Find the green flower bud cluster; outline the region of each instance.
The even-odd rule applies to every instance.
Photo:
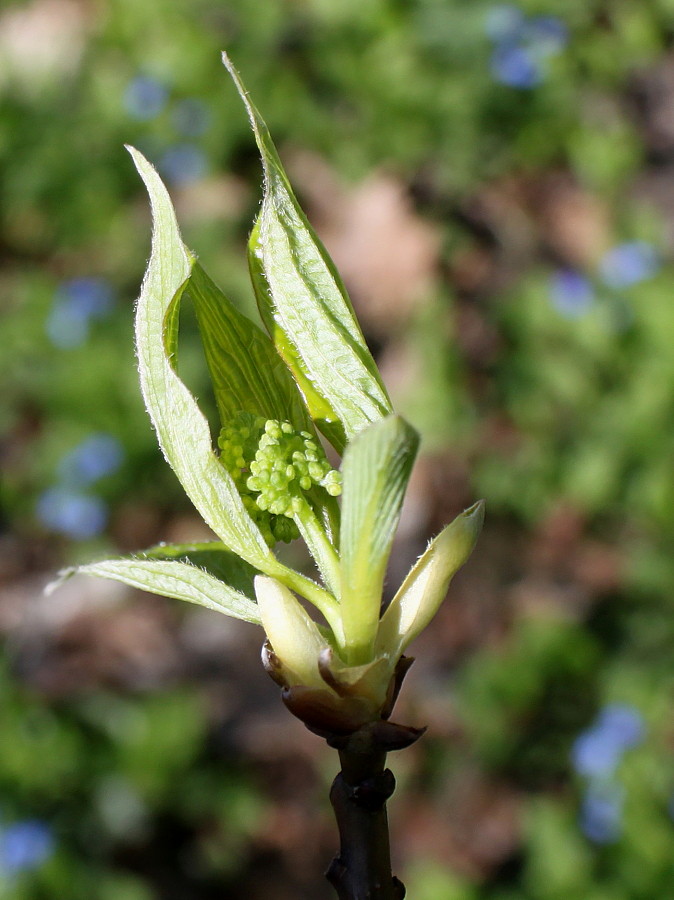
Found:
[[[308,502],[306,494],[315,487],[323,488],[331,497],[341,494],[341,474],[331,467],[320,444],[309,432],[297,432],[289,422],[265,419],[240,411],[221,431],[218,442],[221,450],[221,461],[233,478],[249,513],[260,528],[271,547],[277,540],[289,542],[300,535],[292,518],[301,512]]]
[[[284,517],[280,517],[260,508],[256,502],[256,494],[248,488],[246,483],[250,473],[250,466],[255,457],[260,439],[264,433],[265,419],[247,412],[240,411],[221,430],[218,440],[220,451],[220,460],[232,477],[241,496],[247,512],[259,527],[268,545],[272,548],[277,541],[289,542],[299,537],[299,532],[294,522]]]
[[[248,489],[258,492],[257,505],[275,514],[291,517],[300,512],[305,501],[303,495],[315,486],[323,487],[332,497],[341,494],[341,478],[338,472],[332,469],[321,447],[309,432],[296,432],[290,423],[268,420],[265,424],[255,457],[250,466],[251,475],[246,482]]]

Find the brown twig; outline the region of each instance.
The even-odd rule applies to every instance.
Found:
[[[353,747],[340,750],[341,771],[334,780],[330,794],[340,834],[340,849],[325,876],[336,889],[339,900],[402,900],[405,895],[404,884],[392,874],[386,802],[395,790],[395,780],[391,771],[385,768],[386,753],[371,742],[369,746]]]
[[[319,660],[319,670],[331,690],[300,685],[286,686],[282,664],[267,641],[263,647],[262,659],[267,672],[281,686],[284,704],[312,731],[325,739],[330,746],[339,751],[341,770],[333,782],[330,798],[336,817],[340,838],[340,850],[325,875],[337,891],[339,900],[403,900],[406,888],[392,873],[386,803],[395,790],[395,777],[385,766],[387,753],[409,746],[421,737],[426,729],[400,725],[389,720],[404,678],[414,658],[405,657],[399,659],[378,717],[373,718],[371,709],[358,692],[359,683],[346,686],[335,679],[325,660]]]

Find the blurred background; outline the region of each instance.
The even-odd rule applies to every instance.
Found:
[[[341,270],[398,409],[424,433],[423,449],[411,484],[388,585],[393,590],[430,535],[476,498],[487,497],[486,530],[431,629],[413,648],[417,656],[394,718],[430,728],[423,741],[390,760],[400,785],[390,807],[397,870],[414,900],[650,900],[671,895],[674,876],[674,140],[674,0],[523,0],[521,4],[450,0],[7,0],[0,7],[0,455],[3,470],[0,534],[0,897],[15,900],[208,900],[229,897],[318,900],[332,896],[321,876],[337,845],[326,792],[336,770],[335,755],[287,714],[260,664],[258,629],[98,579],[74,580],[47,600],[41,590],[61,566],[170,541],[209,538],[158,451],[140,400],[132,341],[132,312],[150,246],[148,202],[122,144],[135,144],[156,164],[172,192],[187,243],[239,308],[255,315],[245,264],[245,240],[260,199],[260,167],[244,112],[219,59],[227,48],[271,127],[301,201]],[[207,405],[209,387],[193,324],[187,319],[181,353],[185,377]]]

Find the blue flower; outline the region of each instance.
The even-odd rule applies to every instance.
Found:
[[[508,86],[524,90],[533,88],[543,81],[547,72],[546,65],[549,58],[562,50],[568,41],[568,29],[561,20],[553,16],[539,16],[528,19],[518,7],[508,4],[500,4],[491,8],[487,15],[485,29],[494,46],[491,58],[491,70],[495,80]]]
[[[632,748],[642,742],[645,736],[645,727],[642,715],[633,707],[623,704],[609,704],[602,709],[591,727],[578,736],[573,746],[571,754],[572,762],[578,774],[590,778],[606,778],[614,773],[625,750]]]
[[[58,470],[61,480],[70,485],[88,486],[104,476],[111,474],[118,470],[122,463],[124,456],[124,450],[119,441],[112,435],[100,432],[90,435],[75,448],[63,457],[59,464]]]
[[[53,852],[53,839],[51,831],[46,824],[38,820],[23,820],[15,823],[0,831],[0,872],[9,876],[25,871],[29,871],[37,868],[49,858]]]
[[[595,727],[582,733],[575,741],[571,753],[572,763],[577,773],[588,778],[606,778],[614,773],[620,761],[622,748],[617,744],[612,735],[605,733]]]
[[[138,76],[129,83],[124,93],[123,102],[128,114],[139,121],[148,121],[159,115],[165,106],[168,98],[168,91],[165,85],[150,76]]]
[[[621,750],[630,749],[643,741],[645,736],[645,727],[642,715],[633,707],[621,704],[609,704],[602,709],[597,720],[596,727],[600,732],[612,740]]]
[[[67,306],[57,302],[53,307],[47,320],[46,331],[49,338],[54,345],[61,349],[70,349],[81,345],[87,339],[89,331],[88,321],[74,314]]]
[[[44,491],[38,499],[37,516],[47,528],[76,540],[91,538],[101,533],[105,528],[107,521],[107,507],[101,498],[84,494],[65,486],[55,486]]]
[[[172,119],[175,130],[186,137],[199,137],[207,131],[210,124],[210,111],[203,102],[195,98],[188,98],[177,103],[172,113]]]
[[[572,762],[577,772],[588,780],[581,807],[580,826],[584,834],[593,842],[603,844],[615,842],[620,836],[624,793],[620,785],[612,780],[624,752],[641,742],[645,735],[644,721],[637,709],[624,704],[609,704],[602,709],[591,727],[581,734],[574,743],[571,754]]]
[[[68,349],[78,346],[87,338],[90,320],[103,318],[111,311],[114,300],[112,289],[109,283],[104,279],[92,277],[84,277],[70,280],[60,285],[55,294],[53,307],[47,321],[46,328],[48,336],[57,347]]]
[[[190,143],[183,143],[171,147],[164,153],[159,162],[159,168],[169,181],[177,185],[183,185],[197,180],[203,176],[207,169],[207,159],[202,150]]]
[[[523,89],[533,88],[543,80],[543,72],[538,62],[528,48],[515,44],[506,43],[496,47],[491,57],[491,70],[494,77],[497,81],[508,86]]]
[[[113,295],[111,286],[105,279],[94,277],[80,277],[64,282],[57,292],[57,296],[72,311],[73,315],[77,315],[84,319],[95,318],[100,319],[110,312],[113,304]]]
[[[607,844],[616,842],[620,838],[622,827],[622,816],[624,801],[624,793],[620,786],[612,783],[590,783],[583,799],[580,818],[580,827],[584,834],[592,841],[599,844]]]
[[[610,287],[616,289],[628,287],[646,280],[656,274],[660,266],[660,259],[657,250],[649,243],[636,241],[621,244],[608,251],[602,258],[599,265],[600,274],[604,282]]]
[[[551,276],[550,287],[551,299],[554,306],[562,315],[568,318],[577,318],[585,313],[594,302],[595,298],[593,287],[588,279],[578,271],[571,269],[559,269]]]

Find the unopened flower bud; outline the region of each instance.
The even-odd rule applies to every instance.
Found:
[[[249,413],[239,412],[222,429],[218,441],[221,451],[220,460],[232,477],[249,513],[263,533],[268,544],[272,546],[279,540],[294,540],[298,535],[297,527],[279,527],[274,520],[281,517],[291,518],[304,509],[307,502],[303,495],[316,486],[323,488],[329,496],[338,496],[341,492],[341,475],[331,467],[321,447],[310,432],[297,432],[289,421],[265,420]],[[315,495],[310,503],[320,502]]]

